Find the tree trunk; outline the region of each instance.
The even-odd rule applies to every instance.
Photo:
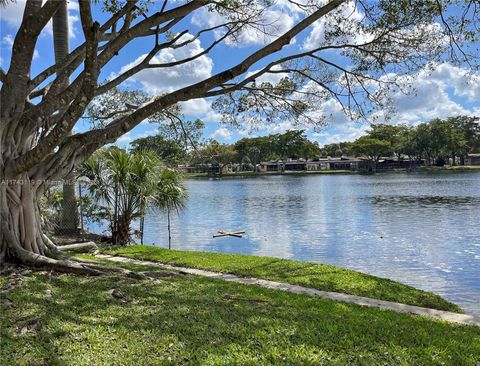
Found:
[[[2,252],[6,250],[6,258],[8,259],[16,254],[17,249],[23,249],[34,254],[44,255],[47,250],[47,245],[43,238],[38,201],[39,187],[29,183],[25,176],[24,179],[18,179],[17,184],[2,185],[2,232],[6,231],[2,243]],[[12,243],[8,243],[10,237],[16,238]]]
[[[140,221],[140,232],[141,238],[140,236],[141,244],[142,246],[144,243],[144,228],[145,216],[143,212]]]
[[[65,177],[66,181],[63,185],[63,198],[61,220],[59,227],[59,233],[64,234],[78,233],[78,218],[77,205],[75,195],[74,173],[73,172]],[[52,19],[54,48],[55,56],[55,62],[57,63],[63,60],[69,53],[69,37],[67,0],[60,0],[62,2]],[[60,86],[62,90],[68,86],[68,80],[66,80],[65,85]]]
[[[98,275],[101,271],[67,260],[57,260],[49,257],[59,252],[56,247],[43,232],[38,200],[43,192],[44,187],[29,181],[28,177],[23,176],[16,180],[9,182],[2,182],[0,194],[1,209],[0,252],[0,267],[7,262],[18,262],[33,267],[51,269],[65,272]]]
[[[115,244],[120,245],[127,245],[130,241],[130,226],[131,222],[128,215],[118,215],[116,229],[113,233],[112,231],[112,237]]]
[[[170,216],[170,210],[171,209],[167,208],[167,219],[168,237],[168,248],[171,249],[171,233]]]

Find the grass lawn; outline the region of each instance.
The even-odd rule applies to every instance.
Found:
[[[3,365],[321,365],[477,365],[480,360],[480,327],[455,325],[420,317],[335,302],[319,298],[293,294],[199,277],[181,275],[154,281],[148,280],[141,281],[120,277],[88,277],[34,272],[26,275],[20,285],[4,294],[0,303],[0,359]],[[125,304],[113,297],[109,291],[115,287],[127,296]],[[0,276],[0,288],[5,288],[11,279]]]
[[[243,276],[255,277],[282,282],[301,285],[327,291],[333,291],[420,306],[456,312],[462,312],[458,306],[447,301],[438,295],[420,290],[397,282],[334,266],[274,258],[243,255],[171,250],[149,246],[130,246],[106,250],[104,252],[108,254],[148,260],[171,264],[236,274]]]

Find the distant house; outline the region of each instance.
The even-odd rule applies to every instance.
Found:
[[[367,160],[343,157],[341,158],[331,158],[311,160],[306,161],[301,159],[297,160],[277,161],[261,162],[258,166],[258,170],[261,172],[272,172],[295,171],[310,171],[333,170],[369,170],[370,164]]]
[[[283,169],[283,162],[279,161],[271,161],[269,162],[262,162],[258,164],[258,171],[263,172],[281,172]]]
[[[369,170],[370,164],[367,160],[359,158],[343,157],[338,158],[328,158],[309,161],[307,165],[307,170],[315,171],[316,170],[355,170],[353,171],[362,170]]]
[[[197,164],[195,165],[179,165],[178,168],[184,172],[187,173],[206,173],[210,175],[214,175],[219,174],[220,170],[219,166],[218,165],[210,164]]]
[[[178,167],[182,172],[187,173],[199,173],[201,172],[201,168],[199,166],[193,165],[179,165]]]
[[[311,160],[306,162],[306,170],[309,171],[313,171],[328,170],[330,169],[330,165],[329,164],[328,159],[318,159],[316,160]]]
[[[465,165],[480,165],[480,153],[477,153],[473,154],[468,154],[465,159]]]
[[[289,160],[283,163],[283,169],[286,171],[302,171],[306,170],[306,161],[302,159],[298,160]]]
[[[272,172],[295,171],[302,171],[306,170],[307,162],[304,160],[294,160],[290,159],[286,161],[277,161],[261,162],[258,166],[258,171],[263,172]]]
[[[424,162],[422,161],[405,159],[401,160],[388,158],[381,158],[378,162],[376,166],[377,171],[380,170],[404,169],[410,169],[415,168],[423,164]]]

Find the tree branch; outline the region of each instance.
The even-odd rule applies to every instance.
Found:
[[[307,28],[310,25],[346,1],[347,0],[333,0],[302,20],[281,36],[252,54],[237,65],[200,82],[155,99],[146,103],[131,114],[123,117],[110,123],[103,128],[90,131],[72,136],[66,139],[65,144],[70,144],[75,146],[87,144],[101,144],[115,141],[120,136],[127,132],[143,120],[154,113],[178,102],[196,98],[204,97],[209,90],[244,73],[254,64],[267,56],[279,51],[286,45],[290,43],[291,39]]]
[[[78,118],[80,118],[88,104],[94,96],[94,90],[98,76],[97,51],[100,25],[96,22],[93,22],[91,14],[90,2],[80,2],[80,14],[83,32],[86,40],[86,53],[85,66],[81,86],[81,92],[77,96],[69,108],[65,113],[61,122],[55,126],[51,132],[31,150],[13,160],[6,163],[5,176],[16,176],[18,173],[27,171],[41,161],[60,143],[66,138],[66,133],[72,129]]]
[[[30,91],[28,87],[30,76],[30,70],[37,39],[41,32],[58,8],[61,2],[53,0],[48,0],[42,8],[41,6],[41,0],[30,0],[25,4],[24,16],[21,24],[14,41],[9,70],[2,81],[4,85],[1,90],[0,95],[2,102],[0,107],[2,120],[8,121],[7,116],[10,118],[20,115],[23,111],[25,100]]]

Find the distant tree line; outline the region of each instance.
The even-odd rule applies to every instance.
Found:
[[[145,150],[153,151],[169,165],[188,164],[213,164],[221,169],[226,165],[233,163],[241,164],[247,169],[263,161],[294,159],[311,159],[346,156],[365,157],[375,163],[382,157],[392,157],[419,161],[423,161],[428,165],[444,165],[450,158],[453,164],[459,163],[463,165],[467,153],[480,152],[480,121],[479,117],[458,116],[445,119],[435,119],[412,127],[405,124],[393,125],[383,123],[372,124],[366,134],[351,142],[340,142],[319,147],[318,143],[308,139],[304,130],[291,130],[284,133],[265,136],[243,138],[232,144],[222,144],[215,140],[202,141],[201,136],[204,125],[199,121],[190,123],[187,128],[192,137],[187,141],[185,137],[178,139],[161,132],[157,135],[138,139],[131,144],[134,151]]]
[[[443,165],[450,159],[454,166],[458,160],[462,166],[468,153],[480,152],[480,121],[479,117],[458,116],[445,119],[436,119],[413,126],[404,125],[372,124],[370,128],[365,135],[352,142],[343,142],[325,145],[321,150],[321,155],[334,157],[345,156],[364,156],[375,162],[381,157],[393,156],[399,159],[407,158],[411,160],[424,160],[426,165]]]
[[[261,161],[293,158],[297,159],[301,158],[308,159],[319,157],[321,150],[317,142],[310,141],[305,134],[305,130],[293,130],[280,134],[274,134],[266,136],[247,138],[243,138],[234,144],[222,144],[213,139],[201,141],[197,130],[204,127],[196,127],[195,141],[189,147],[181,141],[169,138],[161,133],[157,135],[138,139],[132,142],[133,151],[146,150],[156,152],[163,160],[172,165],[185,163],[194,164],[211,164],[218,165],[221,169],[225,164],[236,163],[253,166]]]

